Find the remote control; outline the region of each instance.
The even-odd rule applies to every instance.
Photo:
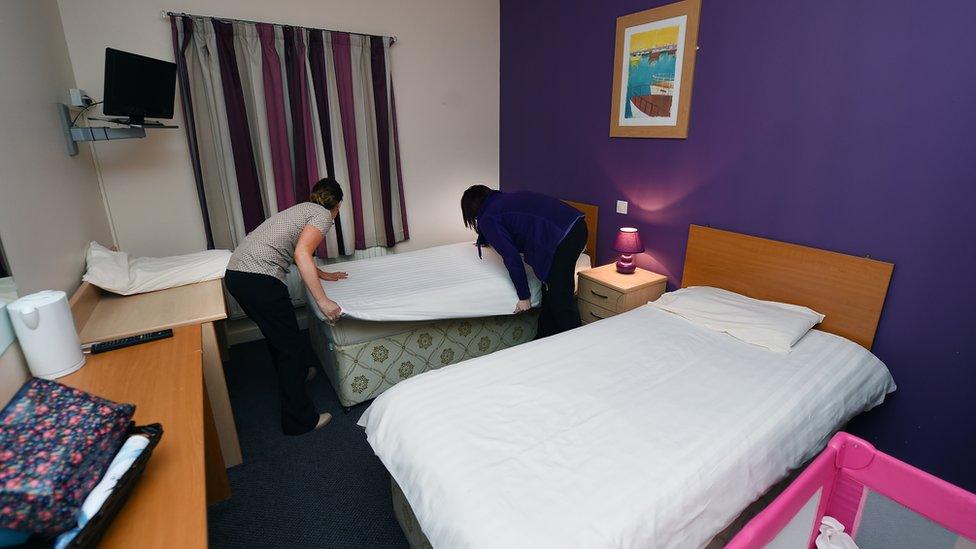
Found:
[[[96,354],[161,339],[169,338],[173,336],[173,330],[168,329],[164,330],[151,332],[110,341],[95,343],[91,345],[90,350],[91,354]]]

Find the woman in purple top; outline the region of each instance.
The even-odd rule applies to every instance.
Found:
[[[559,200],[541,194],[526,192],[503,193],[482,185],[474,185],[465,191],[461,200],[462,217],[466,226],[478,232],[478,245],[490,245],[503,259],[519,298],[514,313],[520,313],[531,308],[530,292],[523,261],[531,266],[537,278],[543,282],[542,300],[536,339],[579,327],[581,323],[575,297],[575,265],[587,242],[587,228],[581,212]]]

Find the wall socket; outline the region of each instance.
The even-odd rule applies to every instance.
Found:
[[[616,202],[616,212],[620,214],[628,214],[628,201],[618,200]]]
[[[69,92],[69,105],[72,107],[81,108],[89,106],[92,102],[92,100],[88,94],[83,90],[75,88],[72,88],[68,90]]]

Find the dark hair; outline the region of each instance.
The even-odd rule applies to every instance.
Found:
[[[326,208],[331,210],[343,200],[343,192],[339,184],[334,178],[327,177],[318,181],[311,190],[309,200]]]
[[[492,194],[499,192],[481,184],[469,187],[462,195],[461,202],[462,217],[466,228],[476,229],[476,221],[477,215],[485,199]]]

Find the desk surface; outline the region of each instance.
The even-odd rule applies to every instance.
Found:
[[[78,371],[57,381],[111,400],[136,404],[135,419],[137,424],[162,423],[164,434],[131,496],[108,530],[100,547],[165,547],[194,548],[207,546],[206,487],[204,452],[204,401],[201,353],[201,331],[199,326],[174,328],[174,337],[88,357],[86,365]]]
[[[221,280],[217,279],[133,296],[122,296],[103,291],[91,285],[81,287],[76,295],[89,292],[95,295],[84,322],[75,322],[81,325],[79,336],[82,343],[111,340],[163,329],[215,321],[227,318]],[[73,302],[83,297],[72,297]],[[72,310],[77,309],[73,303]]]

